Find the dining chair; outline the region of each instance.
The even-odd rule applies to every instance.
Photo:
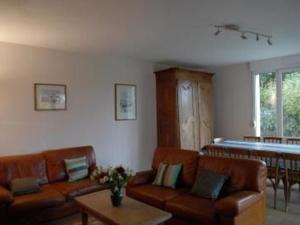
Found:
[[[287,138],[286,141],[287,144],[300,145],[300,138]]]
[[[204,154],[205,155],[217,157],[227,157],[228,155],[225,148],[220,146],[216,146],[208,145],[203,152]]]
[[[243,139],[244,141],[253,142],[260,142],[261,140],[261,138],[257,136],[244,136]]]
[[[260,151],[262,150],[256,151],[254,150],[250,152],[250,158],[253,159],[260,160],[265,162],[267,167],[267,177],[271,182],[274,192],[274,198],[273,196],[274,202],[274,207],[276,210],[277,204],[277,192],[279,183],[282,178],[283,180],[285,176],[284,173],[284,164],[282,159],[281,154],[275,152],[267,151]]]
[[[284,153],[283,155],[285,171],[284,183],[285,197],[285,210],[287,213],[288,209],[288,205],[290,201],[291,194],[291,190],[292,186],[299,183],[300,181],[300,156],[299,154],[289,153]]]
[[[229,155],[227,156],[231,158],[242,159],[249,159],[250,157],[250,151],[247,149],[230,148],[229,147],[226,151],[226,153]]]
[[[269,136],[271,137],[263,137],[263,141],[267,143],[282,143],[282,138],[280,137],[273,137]]]

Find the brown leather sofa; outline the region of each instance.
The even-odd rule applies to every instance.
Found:
[[[1,216],[0,220],[5,222],[0,224],[38,224],[45,221],[62,217],[77,212],[77,208],[74,204],[73,198],[80,195],[104,189],[107,188],[92,181],[88,178],[75,182],[68,182],[64,164],[64,159],[76,158],[77,157],[86,156],[88,161],[89,171],[92,171],[96,165],[95,154],[92,146],[81,146],[83,147],[68,148],[57,150],[49,150],[38,154],[24,155],[0,157],[0,196]],[[40,179],[42,191],[35,193],[18,196],[13,196],[8,187],[11,180],[15,178],[22,178],[25,177],[36,177]]]
[[[203,156],[199,156],[196,152],[185,150],[166,148],[158,148],[155,152],[151,170],[138,173],[130,181],[127,188],[127,195],[131,197],[156,207],[163,209],[172,213],[173,217],[167,224],[172,224],[227,225],[266,225],[266,215],[265,194],[267,170],[264,162],[255,160],[233,159]],[[225,186],[224,192],[219,200],[213,201],[210,199],[201,198],[190,194],[191,188],[195,180],[197,173],[204,169],[226,175],[230,177]],[[180,163],[184,166],[178,182],[178,187],[175,189],[152,185],[157,170],[160,163]]]

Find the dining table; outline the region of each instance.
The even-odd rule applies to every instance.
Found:
[[[223,147],[224,149],[229,148],[243,149],[251,151],[251,150],[256,151],[269,151],[279,153],[284,153],[299,154],[300,156],[300,145],[284,144],[278,143],[274,143],[254,142],[243,141],[229,140],[225,140],[225,141],[218,143],[214,143],[210,145],[212,146]]]

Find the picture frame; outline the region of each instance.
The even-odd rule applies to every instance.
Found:
[[[116,83],[115,86],[115,119],[116,121],[129,120],[136,120],[137,118],[137,100],[136,89],[136,85],[130,84],[126,84]]]
[[[34,86],[34,109],[37,111],[54,111],[67,110],[67,88],[65,84],[55,84],[39,83],[35,83]]]

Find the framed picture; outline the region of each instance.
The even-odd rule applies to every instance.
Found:
[[[39,111],[56,110],[67,110],[67,106],[66,85],[60,84],[44,84],[36,83],[35,85],[34,83],[35,103],[35,110]]]
[[[136,90],[136,85],[124,84],[115,84],[115,120],[136,120],[137,118],[137,109]]]

